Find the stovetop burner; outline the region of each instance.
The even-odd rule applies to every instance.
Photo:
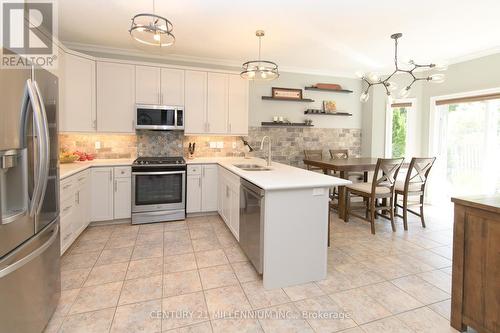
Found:
[[[185,165],[185,161],[183,157],[139,157],[132,163],[135,165]]]

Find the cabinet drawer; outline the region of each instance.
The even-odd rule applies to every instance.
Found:
[[[68,198],[74,196],[77,186],[76,176],[72,176],[60,182],[60,196],[61,200],[67,199]]]
[[[123,166],[125,167],[115,167],[114,170],[114,177],[117,178],[130,178],[131,176],[131,167],[127,166]]]
[[[187,168],[187,175],[201,175],[201,173],[202,165],[201,165],[195,164],[197,165],[188,165]]]
[[[74,184],[78,187],[80,187],[87,183],[87,180],[88,182],[90,175],[90,171],[88,170],[86,170],[81,172],[76,175],[71,177],[72,178],[76,178],[76,184]]]
[[[75,199],[74,195],[72,196],[71,196],[62,200],[60,208],[60,213],[61,219],[63,219],[70,214],[71,214],[74,209],[75,205]]]

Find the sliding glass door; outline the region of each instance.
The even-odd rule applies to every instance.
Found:
[[[436,101],[436,134],[434,139],[438,157],[433,178],[433,203],[448,203],[451,196],[464,196],[490,194],[500,191],[500,95],[489,94],[485,95],[468,96]]]
[[[389,158],[395,158],[404,157],[410,160],[415,152],[415,127],[416,123],[415,104],[415,99],[406,99],[404,100],[397,100],[387,106],[386,117],[385,150],[385,156]]]

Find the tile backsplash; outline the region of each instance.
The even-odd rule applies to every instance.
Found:
[[[95,154],[97,158],[134,158],[138,156],[176,156],[183,155],[187,157],[189,143],[196,143],[195,157],[213,157],[242,156],[246,154],[258,157],[264,157],[267,153],[267,145],[264,151],[260,151],[260,140],[266,135],[272,138],[272,152],[274,161],[302,167],[303,149],[324,149],[324,154],[328,154],[328,149],[348,148],[351,156],[359,156],[361,147],[361,129],[296,128],[250,127],[249,134],[246,138],[255,151],[248,154],[248,149],[244,146],[240,137],[218,136],[185,136],[183,132],[169,131],[144,131],[137,134],[106,134],[64,133],[60,134],[60,148],[71,151],[78,150]],[[100,144],[100,149],[95,149],[97,140]],[[211,144],[216,147],[212,149]]]

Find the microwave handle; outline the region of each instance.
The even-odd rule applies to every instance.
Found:
[[[177,124],[178,114],[179,110],[177,109],[175,109],[174,116],[174,127],[176,127],[177,129],[178,123]]]
[[[132,172],[132,175],[161,175],[178,174],[183,174],[186,172],[184,171],[176,171],[170,172],[171,171],[167,172]]]

